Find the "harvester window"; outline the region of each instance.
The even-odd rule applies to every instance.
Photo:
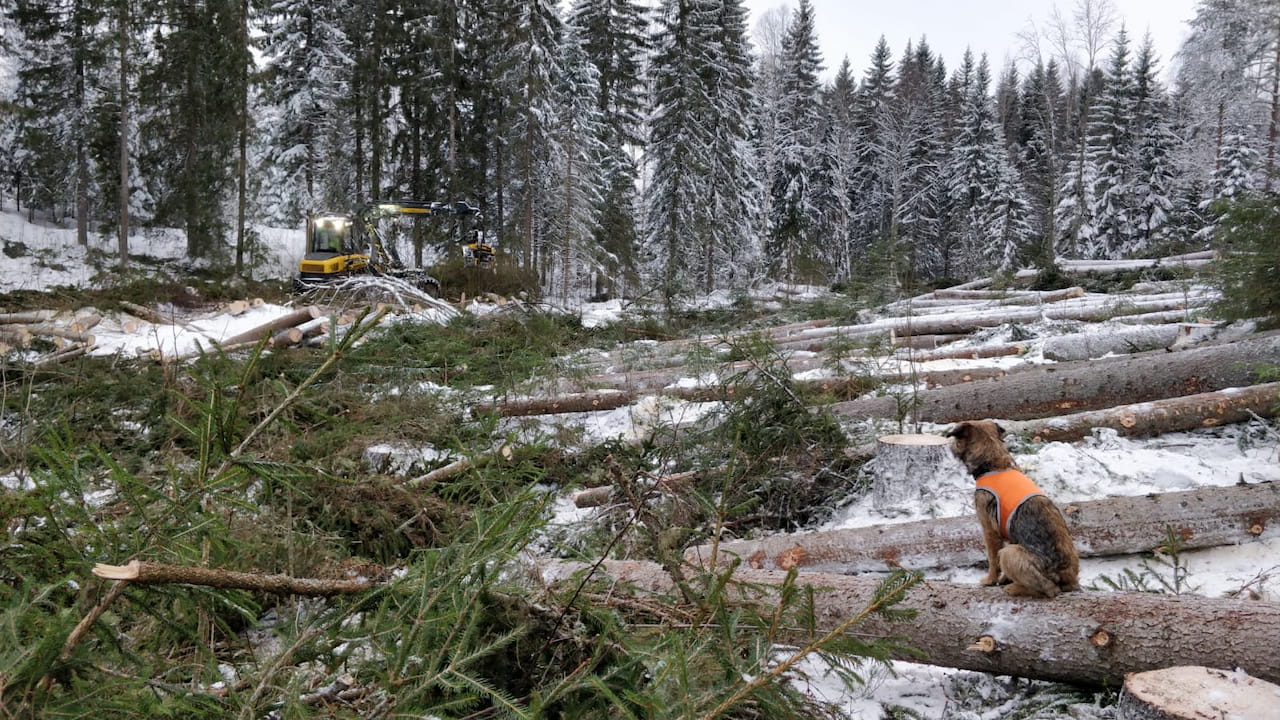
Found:
[[[328,252],[339,253],[343,252],[346,238],[350,225],[340,219],[320,219],[315,223],[311,246],[312,252]]]

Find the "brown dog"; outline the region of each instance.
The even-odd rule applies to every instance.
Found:
[[[1079,559],[1062,513],[1016,466],[1002,439],[1005,431],[996,423],[989,421],[961,422],[945,434],[952,439],[952,449],[973,475],[977,484],[975,502],[988,556],[989,571],[982,584],[1010,583],[1004,588],[1009,595],[1052,598],[1062,591],[1078,590]]]

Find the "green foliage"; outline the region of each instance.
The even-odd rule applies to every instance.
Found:
[[[1089,587],[1096,590],[1132,591],[1178,595],[1196,593],[1199,588],[1190,582],[1190,574],[1186,559],[1182,555],[1182,540],[1171,527],[1166,527],[1166,541],[1148,557],[1142,559],[1137,570],[1124,567],[1118,577],[1102,575]]]
[[[1221,299],[1214,307],[1227,320],[1258,318],[1271,327],[1280,325],[1280,284],[1276,280],[1280,269],[1280,199],[1274,194],[1253,194],[1236,201],[1214,206],[1220,218],[1213,240],[1214,248],[1221,256],[1213,265],[1212,275],[1221,292]]]

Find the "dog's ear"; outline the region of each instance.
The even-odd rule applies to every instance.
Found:
[[[960,422],[944,433],[944,437],[951,437],[963,439],[967,438],[971,429],[969,422]]]
[[[1006,434],[1006,429],[998,423],[993,423],[997,431],[999,438],[1003,439]]]

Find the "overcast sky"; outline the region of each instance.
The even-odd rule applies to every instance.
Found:
[[[971,47],[976,57],[986,52],[995,78],[1007,58],[1017,60],[1026,55],[1017,34],[1033,26],[1042,27],[1050,25],[1055,0],[811,0],[815,13],[818,38],[825,68],[824,78],[829,79],[847,54],[856,78],[862,77],[879,36],[885,36],[896,64],[908,42],[925,36],[934,52],[942,55],[949,72],[957,67],[966,47]],[[1196,0],[1111,0],[1130,35],[1134,50],[1149,29],[1166,73],[1194,15]],[[745,0],[752,15],[749,26],[754,36],[760,17],[770,9],[784,6],[795,8],[799,0]],[[1069,19],[1078,0],[1057,0],[1061,15]]]

